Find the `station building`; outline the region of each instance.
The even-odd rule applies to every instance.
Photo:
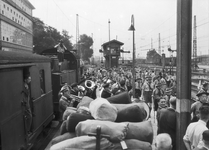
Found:
[[[32,13],[33,9],[35,9],[33,5],[27,0],[0,0],[0,50],[7,51],[18,51],[31,52],[32,54],[33,48],[33,22]]]

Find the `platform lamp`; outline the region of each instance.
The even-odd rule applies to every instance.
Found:
[[[131,25],[129,29],[127,30],[132,31],[133,31],[133,56],[132,60],[133,58],[132,63],[132,77],[133,75],[132,83],[133,97],[134,99],[135,97],[135,75],[136,77],[135,72],[135,32],[134,21],[134,17],[132,14],[131,19]]]

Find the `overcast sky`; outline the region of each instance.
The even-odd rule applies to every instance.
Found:
[[[86,34],[89,36],[93,36],[94,43],[93,47],[95,56],[100,56],[99,51],[102,44],[109,41],[108,20],[110,20],[110,40],[116,39],[124,44],[123,49],[132,52],[133,37],[133,33],[127,30],[131,24],[131,15],[134,14],[135,27],[136,31],[135,32],[136,57],[146,57],[147,49],[151,49],[151,39],[152,39],[153,47],[158,51],[159,43],[159,32],[161,39],[161,51],[164,51],[169,56],[167,49],[170,45],[172,49],[176,49],[176,22],[177,4],[177,0],[29,0],[35,8],[33,11],[33,16],[40,18],[46,24],[55,28],[59,31],[66,30],[73,36],[72,41],[73,45],[76,41],[76,14],[78,14],[79,24],[79,34]],[[197,19],[197,46],[198,50],[197,54],[209,54],[209,0],[193,0],[193,16],[196,15]],[[131,53],[124,56],[131,58]]]

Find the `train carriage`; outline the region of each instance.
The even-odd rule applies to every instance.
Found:
[[[53,117],[53,103],[52,96],[51,73],[51,62],[50,58],[44,56],[28,53],[14,52],[10,52],[0,51],[0,104],[0,150],[13,150],[28,149],[32,147],[34,142],[38,136],[48,124],[52,121]],[[30,105],[32,114],[32,118],[31,133],[29,134],[26,129],[27,123],[25,112],[24,95],[23,97],[24,88],[24,70],[28,70],[30,74],[31,78],[31,83],[29,84],[30,98]]]
[[[66,50],[63,54],[63,59],[61,64],[59,68],[59,62],[57,48],[51,48],[43,51],[42,51],[41,55],[44,55],[50,58],[51,58],[51,65],[52,81],[53,97],[54,109],[55,119],[59,119],[60,118],[59,105],[59,99],[58,94],[62,86],[66,83],[69,85],[70,85],[75,82],[77,82],[77,84],[80,80],[80,77],[83,71],[80,62],[80,57],[74,52]]]

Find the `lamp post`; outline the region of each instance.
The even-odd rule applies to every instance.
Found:
[[[127,30],[132,31],[133,31],[133,56],[132,60],[133,58],[132,63],[132,77],[133,75],[132,83],[133,97],[134,99],[135,97],[135,75],[136,77],[135,72],[135,32],[134,21],[134,17],[132,14],[131,19],[131,25],[129,29]]]

